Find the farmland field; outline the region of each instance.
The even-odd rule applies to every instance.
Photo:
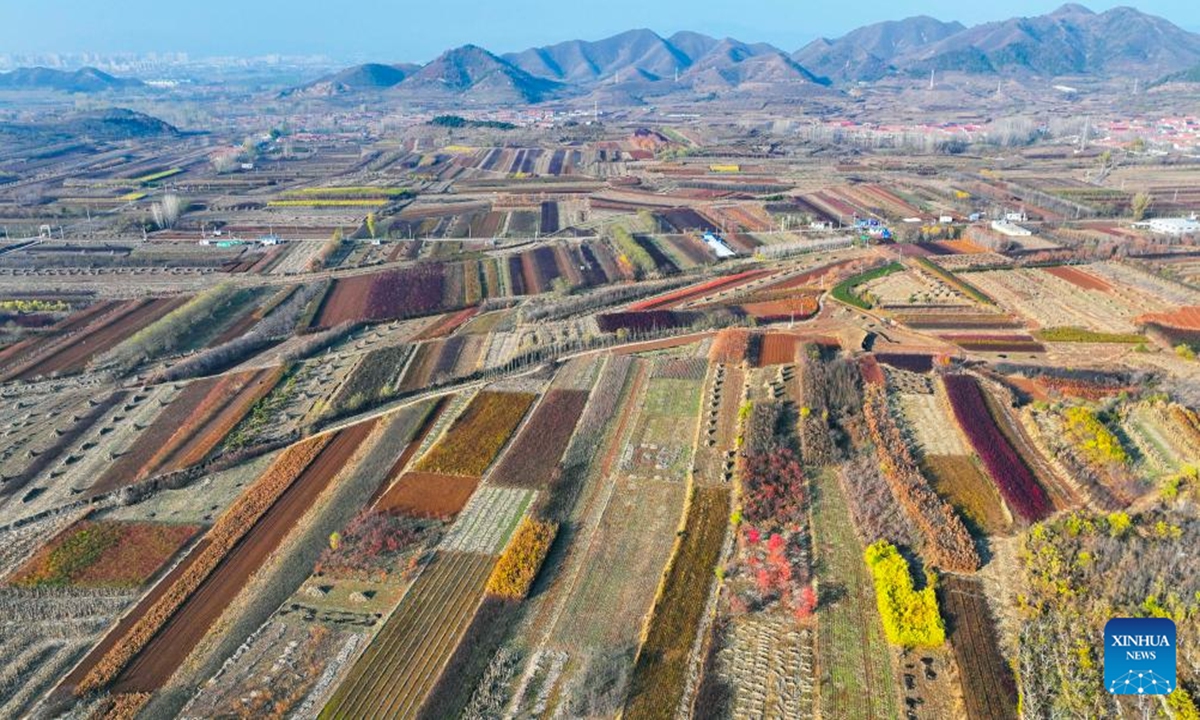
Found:
[[[65,586],[84,587],[137,587],[149,580],[198,530],[197,526],[98,522],[84,521],[68,528],[7,578],[8,583],[23,587]]]
[[[144,692],[156,689],[166,681],[248,579],[290,530],[291,526],[341,469],[345,461],[369,433],[373,423],[365,423],[341,433],[325,446],[294,480],[287,483],[279,499],[268,507],[251,528],[241,528],[243,534],[232,548],[190,592],[182,593],[185,597],[143,647],[138,648],[116,675],[113,687],[123,692]],[[136,630],[149,612],[157,612],[160,599],[186,581],[189,567],[203,558],[205,549],[216,536],[211,530],[199,544],[139,605],[92,653],[86,662],[64,682],[69,685],[87,681],[89,674],[96,673],[110,654],[121,649],[127,635]]]
[[[635,642],[643,619],[650,610],[659,576],[671,555],[674,528],[678,525],[686,490],[683,484],[648,481],[617,480],[596,532],[588,547],[583,565],[589,570],[581,576],[552,634],[553,640],[568,647],[616,647]]]
[[[467,553],[438,553],[406,594],[397,608],[350,671],[349,675],[321,712],[320,718],[397,718],[414,716],[461,637],[483,594],[483,588],[494,562],[494,558]]]
[[[332,31],[303,54],[121,53],[0,51],[0,618],[0,718],[376,718],[548,720],[591,718],[901,720],[1195,717],[1200,695],[1200,560],[1200,246],[1190,224],[1200,207],[1200,133],[1187,71],[1200,61],[1200,34],[1131,8],[1059,11],[968,28],[926,16],[861,28],[799,48],[697,34],[686,11],[668,38],[651,31],[547,36],[543,47],[476,46],[479,16],[447,13],[460,47],[384,56],[371,32],[402,48],[436,41],[435,20],[380,4],[297,14],[312,27],[360,22],[348,44]],[[1178,690],[1155,706],[1103,692],[1103,621],[1112,617],[1172,617],[1179,630]],[[298,44],[291,9],[267,22],[188,23],[194,45],[256,31],[243,45]],[[165,38],[178,7],[136,15],[144,38]],[[507,26],[546,29],[556,20],[505,6]],[[54,40],[19,12],[13,46]],[[750,27],[764,8],[728,6],[724,13]],[[61,12],[56,27],[89,19]]]
[[[923,459],[923,466],[930,478],[935,491],[950,501],[962,514],[964,518],[988,534],[1004,534],[1011,528],[1012,519],[988,476],[971,457],[960,455],[927,454]]]
[[[379,509],[389,512],[406,514],[418,517],[452,517],[464,507],[478,483],[478,478],[425,472],[410,472],[402,475],[382,496],[378,502]]]
[[[537,488],[545,486],[550,480],[555,467],[565,450],[588,398],[587,392],[575,390],[550,390],[543,399],[492,474],[491,482],[503,486]]]
[[[444,437],[424,456],[419,460],[416,469],[421,471],[480,477],[495,458],[536,397],[531,394],[486,392],[477,395],[449,429]]]
[[[1055,275],[1035,270],[1005,270],[971,274],[971,280],[1008,310],[1017,312],[1043,327],[1076,326],[1098,331],[1127,333],[1134,331],[1133,318],[1144,310],[1123,297],[1101,289],[1085,289]]]
[[[992,718],[1017,718],[1017,705],[1015,681],[1000,652],[983,587],[977,580],[956,576],[944,578],[939,592],[949,628],[949,641],[960,670],[969,717]]]
[[[729,508],[728,492],[721,488],[697,488],[688,503],[688,511],[679,545],[668,569],[661,595],[649,621],[649,631],[639,651],[631,683],[630,696],[624,716],[634,718],[673,717],[683,692],[689,657],[711,585],[714,581],[713,572],[725,533]]]
[[[952,375],[945,378],[946,390],[959,425],[963,428],[1001,494],[1014,512],[1027,521],[1036,521],[1050,512],[1050,502],[1044,490],[1038,483],[1029,467],[997,427],[984,399],[983,391],[972,377],[963,375]]]
[[[861,545],[853,533],[845,498],[835,479],[825,473],[816,483],[818,493],[813,514],[816,555],[834,586],[826,591],[830,594],[830,602],[818,615],[818,636],[817,663],[819,682],[818,695],[823,715],[846,718],[887,718],[897,716],[897,684],[892,672],[890,653],[884,639],[871,579],[862,560]]]
[[[694,439],[692,435],[697,421],[701,383],[695,380],[663,378],[651,378],[633,435],[621,454],[621,467],[630,477],[660,480],[683,480],[691,465]]]

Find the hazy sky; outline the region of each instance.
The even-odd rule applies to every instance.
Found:
[[[195,55],[325,54],[337,58],[360,57],[383,61],[427,61],[446,48],[472,42],[500,53],[571,38],[598,39],[630,28],[648,27],[665,35],[683,28],[748,41],[766,41],[791,51],[818,36],[834,37],[862,24],[920,14],[971,24],[1018,15],[1035,15],[1053,10],[1060,1],[1018,0],[1002,3],[927,0],[923,2],[875,0],[839,3],[798,0],[603,0],[599,2],[584,0],[289,0],[285,2],[233,0],[0,0],[0,53],[56,52],[185,51]],[[1200,5],[1194,0],[1144,0],[1135,6],[1192,30],[1200,30]],[[1087,5],[1098,11],[1126,2],[1094,2]]]

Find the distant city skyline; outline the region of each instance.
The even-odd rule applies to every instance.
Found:
[[[862,25],[922,14],[970,25],[1021,15],[1040,15],[1063,4],[1052,0],[1023,0],[1002,4],[962,4],[948,0],[888,3],[877,0],[862,0],[850,14],[840,5],[807,6],[792,0],[749,0],[734,7],[723,3],[691,4],[676,0],[608,0],[601,14],[589,5],[558,1],[525,0],[491,3],[446,0],[407,7],[378,0],[344,0],[338,3],[292,0],[286,4],[208,0],[203,3],[153,3],[148,0],[121,0],[113,4],[66,0],[42,0],[36,3],[0,3],[0,49],[10,55],[66,53],[183,52],[192,57],[286,55],[391,62],[428,62],[445,49],[473,42],[498,54],[573,39],[597,40],[629,29],[647,27],[665,36],[684,29],[720,37],[729,36],[750,42],[768,42],[790,52],[819,37],[836,37]],[[1186,29],[1200,32],[1200,11],[1191,0],[1149,0],[1135,5],[1140,11],[1159,15]],[[1083,3],[1098,12],[1129,2]]]

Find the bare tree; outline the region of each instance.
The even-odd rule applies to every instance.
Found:
[[[235,154],[227,152],[221,152],[210,157],[210,162],[215,171],[219,174],[231,172],[238,167],[238,161]]]
[[[178,220],[185,206],[184,202],[178,195],[171,193],[164,196],[162,201],[153,205],[151,210],[155,225],[161,229],[173,227]]]

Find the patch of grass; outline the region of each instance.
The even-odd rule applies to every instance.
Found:
[[[863,546],[854,533],[846,500],[834,475],[826,471],[814,479],[815,490],[813,520],[821,598],[817,616],[820,663],[819,692],[822,716],[849,719],[900,717],[890,656],[883,634],[870,577],[862,558]]]
[[[850,278],[835,286],[831,293],[834,298],[844,303],[863,309],[869,309],[874,306],[870,301],[859,296],[854,291],[856,287],[865,283],[894,273],[903,271],[905,267],[899,263],[892,263]]]
[[[1037,339],[1048,342],[1122,343],[1127,344],[1137,344],[1150,342],[1146,336],[1134,333],[1110,333],[1093,331],[1078,327],[1066,326],[1040,329],[1033,332]]]
[[[183,168],[174,167],[170,169],[150,174],[132,179],[133,182],[145,185],[177,175],[183,172]]]

